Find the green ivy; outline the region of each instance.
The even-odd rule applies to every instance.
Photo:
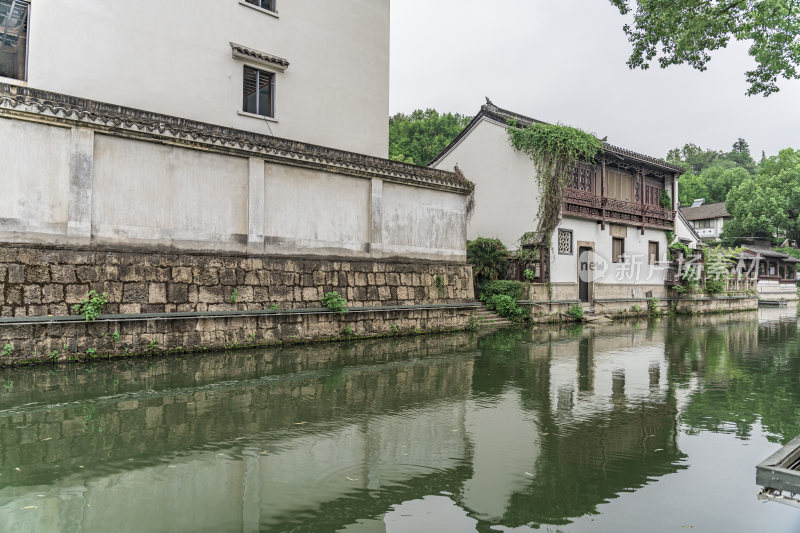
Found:
[[[537,215],[538,221],[537,232],[540,244],[549,246],[552,234],[558,224],[562,196],[567,185],[571,182],[576,165],[581,161],[592,164],[596,156],[603,148],[602,142],[595,136],[579,129],[559,124],[534,123],[525,128],[518,127],[515,123],[510,123],[508,129],[509,141],[513,147],[529,156],[536,168],[536,178],[541,190],[541,199]]]

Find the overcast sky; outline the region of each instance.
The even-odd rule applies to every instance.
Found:
[[[487,95],[498,106],[545,121],[566,123],[608,138],[612,144],[662,158],[670,148],[693,142],[703,147],[727,151],[738,136],[744,137],[749,143],[757,161],[763,149],[770,156],[787,147],[800,148],[800,80],[780,82],[781,91],[766,98],[759,96],[747,97],[744,72],[754,65],[745,46],[737,42],[714,55],[707,71],[700,72],[685,66],[632,71],[625,65],[631,49],[622,29],[625,20],[607,0],[396,0],[392,2],[391,113],[431,107],[443,112],[477,113]]]

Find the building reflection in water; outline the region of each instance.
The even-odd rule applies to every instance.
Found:
[[[595,511],[599,504],[685,466],[677,442],[679,409],[689,414],[687,423],[702,427],[715,422],[692,416],[692,403],[704,401],[697,379],[725,383],[724,362],[728,345],[757,347],[765,336],[796,335],[796,327],[765,322],[714,330],[701,337],[680,334],[680,324],[653,327],[644,322],[616,324],[599,329],[506,330],[484,335],[456,335],[232,353],[200,357],[101,363],[92,366],[3,370],[0,394],[0,530],[17,532],[54,531],[127,531],[257,531],[265,529],[301,531],[383,531],[408,509],[431,507],[467,528],[486,531],[490,525],[561,524]]]

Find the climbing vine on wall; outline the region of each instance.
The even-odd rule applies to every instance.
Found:
[[[562,198],[564,190],[573,177],[573,172],[578,162],[583,161],[591,164],[603,145],[601,141],[591,134],[575,128],[559,124],[534,123],[527,127],[518,127],[516,123],[510,123],[508,129],[509,141],[514,148],[528,155],[535,165],[536,171],[536,178],[542,194],[537,215],[538,221],[537,232],[539,244],[549,246],[552,234],[558,224]]]

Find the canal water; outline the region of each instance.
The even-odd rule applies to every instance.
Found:
[[[316,532],[661,531],[792,532],[800,531],[800,509],[757,501],[755,465],[800,432],[800,342],[796,309],[744,314],[552,329],[520,329],[168,358],[97,362],[85,365],[0,370],[0,532]]]

